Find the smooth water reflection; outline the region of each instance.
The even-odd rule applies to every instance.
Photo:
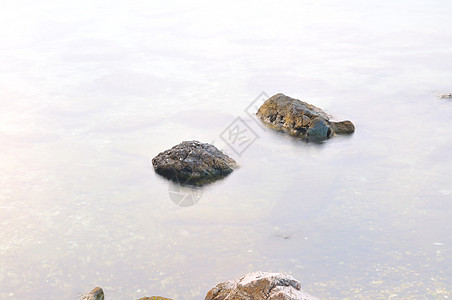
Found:
[[[0,177],[0,299],[77,299],[77,295],[97,285],[103,287],[109,299],[163,295],[177,299],[201,299],[214,284],[256,270],[289,272],[301,281],[304,289],[322,298],[450,298],[452,277],[451,235],[452,189],[450,182],[452,135],[450,131],[451,101],[434,97],[436,92],[451,92],[451,6],[447,1],[431,3],[399,1],[391,4],[368,2],[305,1],[281,6],[265,2],[223,5],[222,10],[210,3],[180,3],[174,6],[144,2],[79,2],[70,4],[48,1],[33,4],[9,1],[2,10],[0,93],[0,161],[2,169]],[[236,159],[242,166],[224,179],[203,188],[200,200],[190,207],[179,207],[170,199],[171,183],[153,173],[150,158],[185,139],[213,143]],[[270,95],[278,92],[309,101],[341,119],[351,119],[358,129],[353,136],[337,137],[320,144],[308,143],[262,128],[244,111],[263,90]],[[219,136],[239,115],[260,137],[239,157]]]

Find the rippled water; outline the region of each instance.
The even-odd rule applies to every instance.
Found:
[[[203,2],[158,4],[148,1],[79,1],[71,3],[52,1],[3,1],[0,13],[0,144],[0,299],[76,299],[79,294],[96,286],[103,286],[107,299],[129,299],[160,294],[177,299],[202,299],[208,290],[218,282],[258,270],[290,273],[301,281],[305,290],[321,298],[392,299],[440,299],[452,296],[452,131],[452,100],[436,98],[436,93],[452,92],[452,5],[447,1],[394,1],[390,4],[379,1],[332,1],[217,3]],[[186,139],[213,143],[240,162],[241,168],[222,180],[197,191],[194,205],[185,208],[175,204],[171,196],[179,188],[154,173],[149,160],[160,152]],[[358,128],[353,136],[335,137],[321,144],[307,143],[264,128],[246,111],[263,91],[269,95],[281,92],[317,105],[340,120],[351,119]],[[220,136],[238,116],[256,135],[256,140],[239,156]]]

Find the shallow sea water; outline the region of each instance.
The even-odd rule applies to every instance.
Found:
[[[220,281],[237,278],[251,271],[286,272],[300,280],[304,290],[323,299],[444,299],[452,296],[452,131],[452,100],[438,98],[435,94],[452,92],[452,4],[447,1],[395,1],[387,4],[379,1],[298,1],[277,4],[265,1],[242,3],[178,2],[163,4],[146,1],[80,1],[69,3],[46,0],[33,4],[22,1],[4,1],[0,13],[0,145],[0,299],[73,299],[96,286],[102,286],[108,299],[134,299],[158,294],[176,299],[203,299],[208,290]],[[179,187],[155,174],[149,160],[181,141],[194,139],[212,143],[238,161],[241,167],[223,179],[194,192],[184,188],[182,195],[194,195],[194,204],[184,208],[173,201]],[[357,128],[352,136],[337,136],[322,143],[308,143],[265,128],[252,114],[264,91],[269,96],[279,92],[319,106],[338,120],[351,119]],[[227,143],[228,130],[238,116],[256,138],[244,151]]]

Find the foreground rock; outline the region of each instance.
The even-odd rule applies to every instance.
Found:
[[[217,149],[215,146],[197,141],[185,141],[161,153],[152,159],[152,163],[154,168],[157,173],[169,179],[182,183],[199,185],[208,182],[224,177],[233,171],[237,164],[234,160]]]
[[[80,300],[104,300],[104,293],[101,287],[95,287],[94,289],[89,292],[85,293],[81,295]]]
[[[289,97],[281,93],[271,97],[262,104],[257,113],[257,115],[262,121],[278,130],[282,130],[289,133],[290,135],[315,140],[324,140],[336,134],[349,134],[355,132],[355,127],[351,121],[334,122],[330,120],[328,115],[321,109],[305,102]]]
[[[279,273],[256,272],[248,274],[237,280],[233,280],[220,283],[208,292],[204,300],[231,300],[235,299],[252,300],[277,300],[315,300],[318,299],[302,291],[300,282],[295,279],[291,276]]]

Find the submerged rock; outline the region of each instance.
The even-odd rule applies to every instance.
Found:
[[[161,153],[152,159],[152,163],[154,168],[157,173],[167,178],[181,183],[198,185],[224,177],[233,171],[237,165],[236,161],[217,149],[215,146],[197,141],[185,141]]]
[[[302,291],[300,282],[291,276],[279,273],[255,272],[246,275],[237,280],[227,281],[220,283],[209,291],[204,300],[232,300],[236,299],[247,300],[303,300],[316,300],[318,299]]]
[[[351,121],[334,122],[330,120],[329,116],[321,109],[313,105],[307,103],[287,96],[279,92],[265,101],[261,106],[256,114],[262,121],[278,130],[283,130],[294,136],[316,140],[324,140],[336,134],[349,134],[354,132],[355,128]]]
[[[95,287],[94,289],[89,292],[85,293],[81,295],[80,300],[104,300],[104,293],[101,287]]]
[[[449,93],[445,94],[440,94],[438,97],[443,99],[452,98],[452,93]]]

